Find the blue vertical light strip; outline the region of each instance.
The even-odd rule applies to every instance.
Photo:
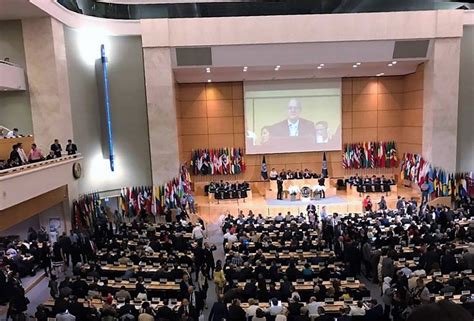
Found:
[[[108,63],[107,58],[105,52],[105,47],[102,43],[101,48],[101,58],[103,75],[104,89],[104,94],[105,106],[106,116],[107,134],[109,150],[109,158],[111,171],[114,171],[115,168],[114,163],[114,151],[113,147],[112,126],[111,119],[110,104],[109,93],[108,70]]]

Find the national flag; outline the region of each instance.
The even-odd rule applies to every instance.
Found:
[[[327,161],[326,156],[326,152],[323,153],[322,168],[322,176],[323,178],[327,178],[328,176]]]
[[[267,166],[265,156],[264,154],[263,157],[261,167],[261,176],[263,180],[267,180],[268,179]]]

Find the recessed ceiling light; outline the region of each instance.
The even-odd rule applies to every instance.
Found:
[[[384,75],[383,71],[382,73],[379,73],[376,75],[377,77],[382,76]]]
[[[323,67],[326,65],[323,63],[322,63],[318,66]]]
[[[362,64],[359,62],[356,63],[357,67],[358,66]]]
[[[322,69],[322,66],[318,66],[317,69]]]
[[[211,83],[211,79],[208,79],[207,82],[210,83]]]
[[[243,69],[244,72],[246,72],[248,68],[247,66],[244,66]]]
[[[391,67],[394,65],[391,63],[389,63],[388,66]]]
[[[277,71],[280,69],[280,65],[277,65],[274,70]]]
[[[206,70],[207,73],[210,73],[211,71],[209,67],[207,67]]]
[[[393,65],[397,64],[397,61],[392,61],[392,63]]]
[[[359,66],[356,64],[355,64],[351,67],[356,68]]]

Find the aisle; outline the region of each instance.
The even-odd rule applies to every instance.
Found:
[[[214,252],[214,259],[215,261],[219,260],[223,261],[225,257],[222,243],[223,241],[223,234],[218,224],[219,223],[213,223],[206,226],[209,237],[206,242],[213,244],[218,248]],[[209,312],[212,307],[213,303],[217,301],[217,298],[215,292],[214,286],[214,282],[210,279],[209,284],[208,294],[206,302],[209,308],[204,310],[204,321],[208,320]]]

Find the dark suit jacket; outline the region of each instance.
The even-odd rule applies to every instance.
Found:
[[[60,144],[52,144],[50,150],[53,151],[56,156],[57,157],[61,157],[61,154],[62,148]]]
[[[77,148],[76,144],[72,143],[66,146],[66,150],[69,156],[70,155],[76,154],[77,150]]]
[[[191,305],[188,305],[188,312],[189,310],[188,316],[194,320],[194,321],[198,321],[199,315],[196,309],[196,308]],[[180,306],[178,310],[177,309],[178,319],[181,319],[181,317],[184,313],[185,315],[185,310],[183,306]]]
[[[278,123],[274,124],[270,127],[270,137],[289,137],[290,135],[288,123],[288,119],[286,119]],[[298,137],[306,136],[315,137],[316,133],[315,130],[315,126],[313,122],[299,117],[298,133]]]

